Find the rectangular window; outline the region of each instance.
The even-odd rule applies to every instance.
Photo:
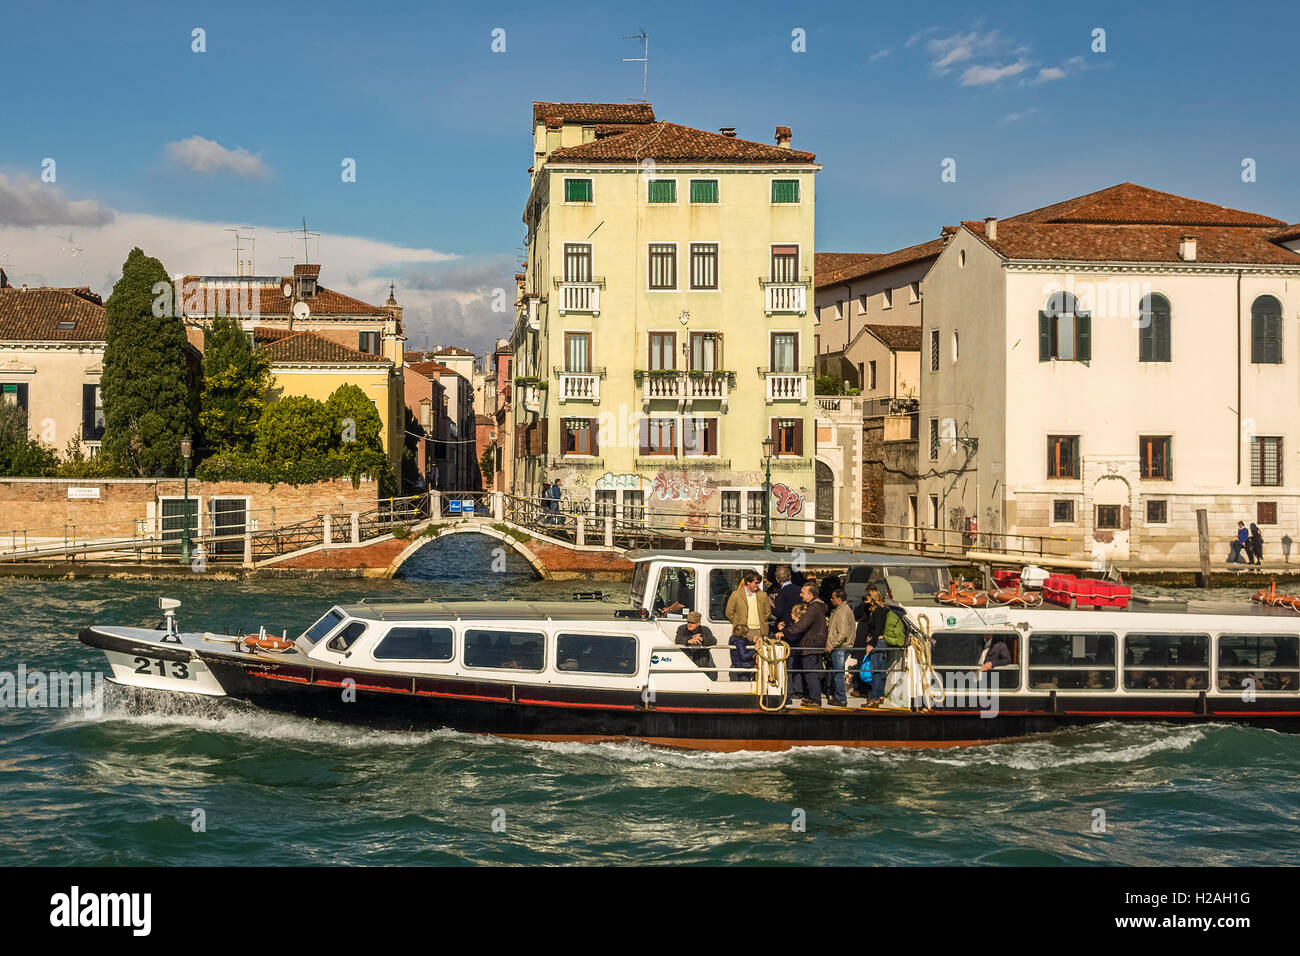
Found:
[[[569,372],[588,373],[591,368],[591,332],[565,332],[564,336],[565,350],[565,370]]]
[[[764,495],[762,491],[748,491],[746,495],[746,503],[747,521],[749,530],[765,530],[767,522],[764,500]]]
[[[1048,455],[1047,478],[1065,478],[1076,479],[1080,477],[1079,460],[1079,436],[1047,436]]]
[[[690,333],[690,369],[694,371],[712,372],[719,369],[720,333]]]
[[[1145,634],[1129,633],[1124,640],[1124,685],[1127,690],[1142,691],[1194,691],[1208,689],[1209,636],[1205,634]]]
[[[83,389],[83,430],[82,437],[83,441],[101,441],[106,427],[102,401],[102,395],[100,386],[95,384],[84,384]]]
[[[796,372],[798,368],[798,358],[797,333],[771,333],[771,368],[773,372],[792,373]]]
[[[542,671],[544,664],[545,635],[541,633],[472,628],[464,633],[464,662],[467,667],[478,668]]]
[[[800,203],[800,183],[798,179],[786,180],[773,179],[771,189],[772,203]]]
[[[837,300],[835,304],[836,316],[835,315],[836,320],[841,320],[844,318],[847,304],[845,300]]]
[[[712,417],[691,417],[683,421],[683,456],[716,456],[718,452],[719,419]]]
[[[939,421],[936,417],[929,420],[929,457],[931,461],[937,461],[939,457],[940,443]]]
[[[592,281],[592,245],[588,243],[564,243],[564,281],[571,283],[585,283]]]
[[[375,648],[372,655],[376,660],[400,660],[451,661],[454,655],[454,636],[451,628],[439,627],[394,627],[383,637]]]
[[[920,298],[920,285],[919,281],[914,281],[909,284],[909,300],[912,304],[918,302]]]
[[[1257,504],[1257,524],[1264,525],[1273,525],[1277,524],[1277,501],[1259,501]]]
[[[1091,360],[1091,313],[1066,311],[1062,312],[1039,311],[1039,361],[1059,360],[1087,362]]]
[[[1146,524],[1166,524],[1168,520],[1168,514],[1167,501],[1162,499],[1160,500],[1148,500],[1146,504]]]
[[[623,490],[622,497],[623,519],[630,521],[643,521],[645,517],[645,511],[644,500],[645,492],[639,490],[635,491]]]
[[[709,621],[720,623],[726,623],[726,607],[731,595],[740,585],[745,570],[738,568],[713,568],[709,574]]]
[[[877,389],[877,364],[874,359],[868,363],[867,387],[871,390]],[[860,375],[861,378],[861,370]]]
[[[936,493],[929,496],[930,512],[930,522],[929,527],[932,529],[938,529],[940,521],[940,508],[939,497]]]
[[[713,290],[718,288],[718,243],[690,243],[691,265],[691,289]]]
[[[1283,362],[1282,341],[1282,317],[1280,313],[1252,314],[1252,332],[1251,361],[1255,364],[1279,364]]]
[[[640,426],[641,436],[640,449],[642,455],[655,455],[676,456],[676,420],[671,418],[643,418]]]
[[[676,333],[666,332],[652,332],[648,333],[649,351],[647,369],[652,370],[667,370],[676,368]]]
[[[564,179],[565,202],[589,203],[593,201],[592,179]]]
[[[677,290],[676,256],[677,248],[675,243],[650,243],[649,248],[649,288],[653,290]]]
[[[1141,436],[1139,440],[1140,446],[1140,477],[1144,479],[1172,480],[1171,456],[1171,436]]]
[[[892,289],[887,288],[882,291],[882,308],[887,310],[892,308]]]
[[[1121,530],[1121,505],[1096,505],[1096,528],[1102,530]]]
[[[561,424],[562,455],[574,455],[587,456],[596,454],[597,443],[596,420],[585,418],[563,418]]]
[[[597,518],[610,517],[615,517],[617,512],[617,490],[596,490],[594,500],[594,513]]]
[[[771,281],[776,282],[783,282],[790,283],[797,282],[799,277],[799,252],[797,246],[789,245],[773,245],[771,249]]]
[[[1257,486],[1280,486],[1282,482],[1282,437],[1257,437],[1252,440],[1251,451],[1251,484]]]
[[[742,492],[723,490],[721,494],[720,505],[720,528],[725,529],[741,529],[741,519]]]
[[[775,455],[780,456],[800,457],[803,453],[802,437],[803,423],[801,419],[772,419],[772,435],[775,445]]]
[[[1300,688],[1300,637],[1293,634],[1270,633],[1253,635],[1222,634],[1219,639],[1218,684],[1220,690],[1238,693],[1251,686],[1258,691],[1280,691],[1294,693]]]
[[[558,634],[557,639],[556,669],[562,671],[616,675],[630,675],[636,673],[637,659],[637,643],[634,637],[626,636],[575,634]]]
[[[28,411],[28,385],[24,383],[2,383],[0,387],[0,404],[16,405],[24,411]]]
[[[718,179],[691,179],[690,184],[690,203],[714,204],[718,203]]]
[[[358,350],[364,353],[371,354],[380,354],[380,347],[381,333],[377,331],[363,331],[358,333],[359,339]]]
[[[1052,502],[1053,510],[1053,523],[1058,524],[1074,524],[1076,520],[1075,515],[1075,502],[1071,499],[1057,499]]]
[[[930,371],[935,372],[939,371],[940,363],[940,334],[938,329],[932,329],[930,333]]]
[[[1029,688],[1038,690],[1112,690],[1115,686],[1116,638],[1115,634],[1077,634],[1036,632],[1028,636],[1028,654]]]
[[[672,204],[676,203],[676,180],[670,179],[653,179],[648,181],[648,194],[647,199],[649,203],[659,203]]]
[[[868,294],[864,293],[858,296],[859,314],[866,314],[868,302]]]

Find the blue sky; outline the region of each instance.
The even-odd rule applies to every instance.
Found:
[[[1125,180],[1300,221],[1300,178],[1293,173],[1300,137],[1292,72],[1300,15],[1296,4],[1020,4],[706,4],[665,2],[652,5],[182,2],[8,5],[1,29],[0,261],[10,273],[69,283],[81,275],[98,290],[125,249],[99,248],[97,231],[108,218],[143,230],[139,242],[174,270],[230,271],[228,225],[256,224],[259,273],[278,272],[294,249],[277,232],[307,221],[321,232],[325,283],[369,293],[392,274],[451,336],[504,321],[482,312],[487,289],[508,283],[522,236],[533,99],[626,101],[640,94],[639,42],[620,39],[643,28],[650,34],[649,96],[659,117],[708,129],[735,125],[740,136],[770,142],[776,124],[792,126],[795,146],[818,154],[817,246],[823,250],[884,251],[935,237],[943,224],[1017,212]],[[35,184],[46,156],[57,161],[57,184]],[[341,182],[340,162],[356,159],[357,182]],[[940,182],[943,159],[956,159],[957,182]],[[191,52],[193,28],[206,30],[206,53]],[[1241,162],[1256,160],[1257,182],[1242,183]],[[186,223],[174,248],[162,222]],[[505,29],[506,53],[490,50],[495,28]],[[791,50],[794,29],[806,30],[806,53]],[[1105,53],[1091,50],[1097,27],[1105,29]]]

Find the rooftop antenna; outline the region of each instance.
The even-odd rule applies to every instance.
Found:
[[[317,239],[318,243],[318,254],[319,252],[319,244],[320,232],[309,232],[307,226],[307,220],[303,216],[301,229],[281,231],[280,234],[298,235],[300,232],[304,246],[304,264],[309,261],[309,250],[308,241],[309,237],[313,237]],[[279,257],[282,258],[293,258],[291,257]]]
[[[234,250],[236,254],[236,276],[252,275],[254,267],[253,250],[254,238],[251,234],[255,227],[249,226],[239,226],[225,229],[235,234],[235,243]],[[241,241],[248,241],[250,255],[245,269],[245,260],[240,258]],[[240,230],[247,230],[251,235],[240,236]]]
[[[643,62],[643,87],[642,96],[639,102],[647,102],[648,63],[648,35],[642,27],[639,34],[628,36],[624,36],[623,39],[641,39],[644,45],[642,58],[623,58],[623,62]]]

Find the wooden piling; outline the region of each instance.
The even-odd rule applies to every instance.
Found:
[[[1200,568],[1198,586],[1202,588],[1212,587],[1210,565],[1210,546],[1208,528],[1208,519],[1206,509],[1202,508],[1196,511],[1197,519]]]

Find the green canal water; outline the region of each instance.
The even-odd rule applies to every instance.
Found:
[[[1251,729],[1108,725],[1040,740],[938,752],[803,749],[781,754],[682,753],[644,746],[525,743],[450,732],[399,734],[271,715],[228,701],[181,702],[143,711],[110,686],[101,712],[0,709],[0,857],[10,864],[148,865],[697,863],[714,864],[1291,864],[1300,848],[1300,738]],[[462,536],[430,544],[407,567],[407,581],[0,581],[0,671],[104,670],[103,659],[75,641],[77,628],[92,622],[155,624],[159,593],[181,598],[184,627],[300,629],[332,602],[363,597],[568,597],[576,584],[536,582],[512,554],[505,575],[488,572],[496,541]]]

